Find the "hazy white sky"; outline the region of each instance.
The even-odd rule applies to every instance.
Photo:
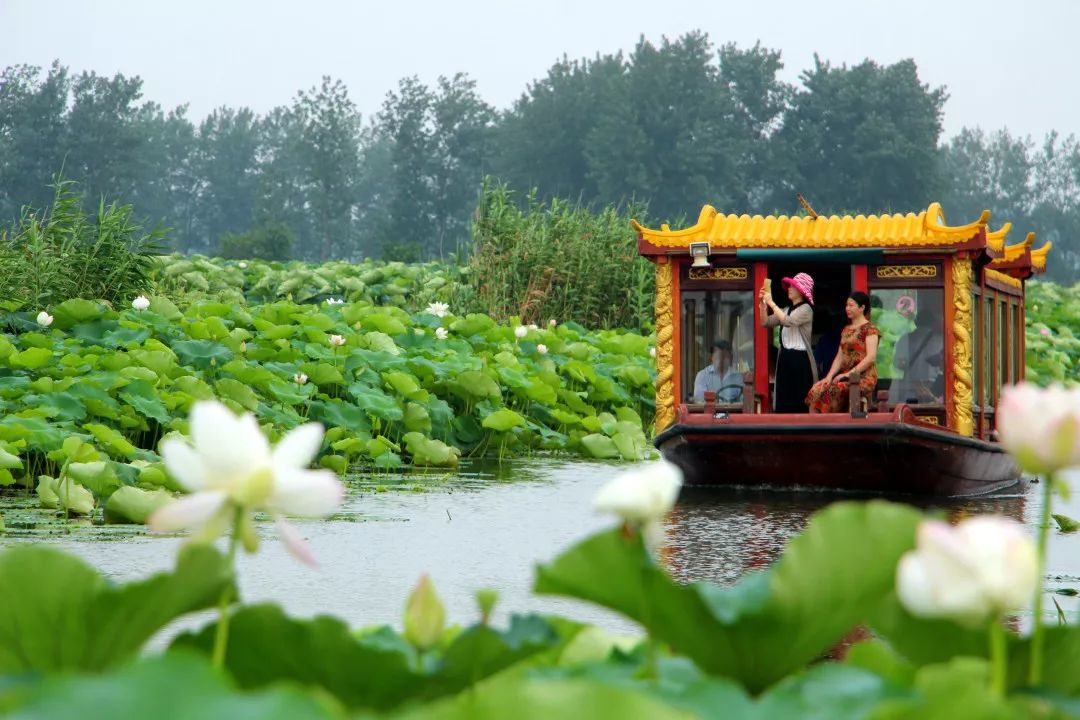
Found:
[[[695,29],[707,30],[714,43],[763,44],[783,51],[786,78],[794,81],[817,53],[834,63],[856,63],[869,56],[882,64],[913,56],[925,82],[948,87],[945,127],[947,137],[968,124],[1040,136],[1050,129],[1080,134],[1080,0],[866,0],[618,1],[562,0],[528,3],[487,0],[370,2],[353,0],[0,0],[0,67],[21,62],[46,66],[55,59],[74,69],[142,76],[146,97],[169,108],[188,101],[190,118],[199,119],[218,105],[248,106],[260,113],[290,100],[297,90],[315,85],[324,73],[343,80],[365,118],[378,109],[386,93],[404,76],[415,74],[426,82],[463,70],[477,80],[481,95],[500,109],[509,106],[531,80],[542,76],[555,59],[565,54],[576,57],[631,49],[641,34],[654,41]]]

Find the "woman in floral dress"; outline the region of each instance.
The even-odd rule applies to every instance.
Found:
[[[811,387],[806,399],[810,413],[842,412],[848,410],[849,394],[849,377],[852,372],[860,372],[859,385],[863,395],[872,394],[877,384],[877,375],[875,363],[880,333],[870,321],[870,299],[864,292],[856,291],[849,295],[844,309],[850,323],[843,329],[839,350],[827,375]]]

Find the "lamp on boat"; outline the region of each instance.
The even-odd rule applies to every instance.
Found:
[[[708,258],[711,252],[710,244],[707,242],[692,242],[690,245],[690,254],[694,259],[691,267],[702,268],[707,268],[711,267]]]

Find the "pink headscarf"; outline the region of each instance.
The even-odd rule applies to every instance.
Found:
[[[786,289],[789,285],[795,287],[811,306],[814,306],[813,293],[814,281],[810,275],[800,272],[792,278],[786,277],[782,279],[782,284]]]

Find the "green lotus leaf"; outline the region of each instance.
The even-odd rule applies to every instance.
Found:
[[[310,381],[320,386],[336,384],[344,384],[344,379],[339,368],[327,363],[305,363],[300,366],[300,371],[307,375]]]
[[[173,381],[173,388],[178,391],[190,396],[196,400],[204,400],[211,399],[215,396],[210,386],[200,379],[193,376],[182,376]]]
[[[633,386],[640,387],[651,387],[654,382],[652,374],[644,367],[633,365],[628,365],[619,368],[615,374],[621,380]]]
[[[243,408],[250,411],[254,411],[258,408],[259,402],[258,397],[250,387],[239,381],[232,378],[221,378],[215,382],[214,386],[221,397],[231,399]]]
[[[152,385],[144,380],[134,380],[126,386],[119,396],[127,404],[142,416],[151,418],[161,424],[166,424],[171,420],[171,416],[157,395]]]
[[[30,347],[25,350],[12,354],[8,359],[11,366],[16,367],[21,367],[33,370],[39,369],[49,363],[53,356],[52,351],[46,348]]]
[[[425,407],[415,402],[408,402],[405,407],[403,421],[406,430],[415,432],[426,433],[430,432],[432,428],[431,416]]]
[[[15,484],[16,480],[9,469],[0,468],[0,486],[9,486]],[[0,535],[2,535],[5,529],[2,516],[0,514]]]
[[[464,337],[479,335],[496,326],[495,320],[486,315],[469,313],[463,318],[456,320],[450,325],[450,329],[455,333]]]
[[[285,403],[289,405],[295,405],[300,404],[309,399],[314,394],[315,388],[312,384],[299,385],[294,382],[286,382],[279,379],[275,379],[267,385],[267,390],[272,397],[279,402]]]
[[[23,465],[21,459],[16,455],[10,452],[4,448],[0,446],[0,469],[4,469],[8,470],[15,469],[23,469]]]
[[[617,421],[611,413],[605,412],[601,412],[597,417],[600,429],[606,435],[611,436],[616,430]]]
[[[377,331],[371,331],[361,336],[361,344],[369,350],[385,353],[396,356],[401,354],[401,350],[394,341],[388,334]]]
[[[115,523],[130,523],[143,524],[154,511],[171,503],[175,500],[171,493],[163,489],[149,491],[133,486],[122,486],[112,493],[105,505],[104,514],[106,522]]]
[[[643,424],[641,418],[636,411],[628,407],[619,407],[615,409],[615,416],[618,421],[623,422],[628,422],[634,424],[637,428],[642,428]]]
[[[404,397],[408,398],[420,391],[420,387],[416,378],[406,373],[399,371],[393,371],[386,373],[382,376],[385,381],[395,392]]]
[[[112,463],[105,461],[95,461],[93,462],[70,462],[67,467],[65,481],[69,477],[98,496],[107,497],[123,484],[115,471]]]
[[[403,437],[403,441],[414,465],[433,467],[457,467],[460,455],[460,450],[440,441],[429,438],[418,432],[408,432]]]
[[[514,427],[523,427],[526,423],[525,419],[519,414],[506,408],[502,408],[488,415],[482,420],[482,427],[494,430],[498,432],[505,432]]]
[[[99,319],[91,321],[79,323],[70,328],[69,332],[71,336],[84,343],[92,345],[109,345],[116,347],[117,345],[110,343],[110,337],[119,330],[120,325],[119,321],[108,319]],[[150,333],[144,333],[148,337]]]
[[[129,442],[123,435],[113,428],[101,424],[89,423],[82,427],[90,432],[102,447],[114,455],[129,459],[134,457],[136,453],[136,447]]]
[[[171,347],[181,363],[203,369],[208,369],[212,364],[223,365],[233,359],[233,352],[220,343],[209,340],[186,340],[173,343]]]
[[[638,434],[631,434],[620,432],[616,432],[611,438],[620,455],[626,460],[633,461],[641,459],[642,454],[646,447],[644,436],[638,430]],[[637,435],[641,435],[640,439]]]
[[[532,401],[549,405],[555,405],[558,401],[558,397],[554,389],[545,383],[533,381],[529,383],[524,392],[527,398]]]
[[[403,419],[403,412],[394,399],[379,389],[367,386],[360,383],[355,383],[349,386],[349,393],[355,399],[356,405],[375,417],[385,421],[397,421]]]
[[[54,319],[53,326],[60,329],[67,330],[75,325],[116,315],[104,303],[90,300],[76,298],[64,301],[51,310]]]
[[[0,334],[0,362],[8,359],[16,350],[15,346],[9,341],[5,335]]]
[[[465,399],[501,399],[501,390],[497,382],[481,371],[472,370],[459,373],[451,385],[451,389],[457,394]]]
[[[346,457],[339,455],[325,455],[318,459],[321,467],[329,469],[342,476],[346,474],[349,463]]]
[[[499,366],[496,371],[502,383],[507,387],[524,392],[532,383],[525,373],[518,369],[510,367]]]
[[[159,380],[159,375],[148,367],[132,365],[122,369],[119,373],[121,377],[136,381],[143,382],[151,386]]]
[[[582,438],[581,443],[589,456],[594,458],[603,459],[612,459],[620,457],[620,451],[611,438],[601,434],[593,433]]]
[[[150,302],[149,311],[154,313],[171,322],[176,322],[182,319],[183,315],[173,302],[164,297],[158,296],[150,297]]]
[[[354,432],[368,433],[371,429],[371,423],[366,412],[354,405],[337,399],[333,399],[326,401],[311,401],[310,406],[310,419],[321,422],[328,428],[346,428]]]
[[[377,458],[388,452],[400,452],[400,446],[383,436],[380,435],[373,438],[367,443],[369,456],[373,458]]]
[[[364,331],[377,331],[385,334],[389,336],[398,336],[406,334],[408,330],[405,324],[401,321],[393,317],[378,313],[375,313],[365,316],[361,322],[361,326]]]
[[[91,515],[95,506],[95,498],[91,490],[76,482],[70,477],[66,477],[56,483],[53,489],[56,500],[56,508],[69,512],[84,515]]]
[[[128,354],[138,363],[151,370],[158,376],[167,376],[176,366],[176,360],[172,353],[164,350],[131,349]]]
[[[399,454],[395,452],[385,452],[373,459],[373,464],[377,467],[388,470],[401,468],[403,465],[402,460]]]

